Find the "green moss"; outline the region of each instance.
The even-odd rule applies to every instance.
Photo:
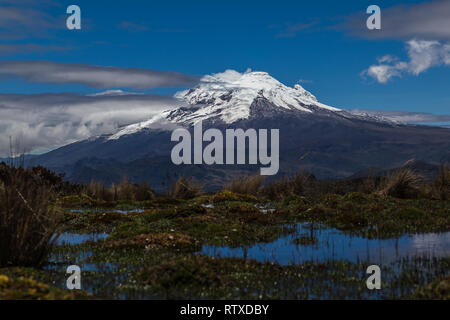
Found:
[[[338,205],[342,198],[342,196],[341,195],[333,194],[327,194],[323,196],[322,196],[319,201],[322,204],[327,207],[335,209]]]
[[[152,231],[149,224],[145,223],[144,223],[142,219],[138,219],[133,221],[122,223],[115,228],[108,238],[111,239],[123,239],[141,234],[151,233]]]
[[[305,212],[308,216],[314,216],[318,218],[326,218],[334,215],[334,214],[333,210],[327,207],[320,204],[316,205],[315,205],[307,209]]]
[[[415,208],[403,208],[396,212],[395,214],[400,217],[406,219],[410,219],[419,218],[425,215],[425,212],[422,210]]]
[[[92,198],[85,194],[81,194],[79,195],[71,195],[60,198],[57,201],[57,205],[66,208],[82,208],[99,207],[103,207],[107,208],[116,206],[117,202],[109,202],[102,200],[96,200]]]
[[[66,212],[64,215],[65,222],[65,226],[62,231],[71,231],[81,233],[109,232],[116,226],[123,222],[129,221],[133,219],[132,215],[128,215],[117,212],[86,211],[84,212]]]
[[[340,260],[321,263],[306,263],[298,265],[282,266],[275,263],[268,263],[232,258],[217,258],[195,255],[182,255],[163,260],[156,264],[151,264],[134,274],[135,287],[146,287],[150,295],[171,299],[291,299],[336,299],[399,298],[398,291],[411,292],[416,285],[421,271],[416,267],[427,261],[409,261],[411,268],[398,275],[394,275],[395,265],[383,266],[382,271],[385,276],[383,291],[368,291],[365,284],[365,265],[359,265]]]
[[[99,290],[94,295],[109,298],[153,298],[208,299],[256,299],[359,298],[403,298],[415,291],[413,298],[437,297],[443,285],[425,287],[425,280],[442,279],[448,269],[448,262],[444,259],[428,261],[417,260],[396,262],[393,266],[383,266],[384,284],[382,292],[368,292],[362,280],[365,276],[365,266],[338,260],[322,263],[306,263],[290,266],[281,266],[275,263],[262,263],[250,260],[206,257],[195,253],[205,245],[230,246],[244,249],[257,243],[270,242],[296,232],[295,222],[311,222],[334,227],[349,233],[369,237],[383,238],[396,236],[408,233],[450,231],[450,202],[424,199],[409,200],[353,193],[342,196],[333,194],[326,195],[316,200],[295,196],[270,204],[274,211],[261,211],[256,198],[223,191],[211,196],[206,195],[189,200],[176,200],[169,198],[158,198],[139,205],[150,209],[137,213],[100,212],[93,207],[86,212],[76,213],[65,213],[65,228],[93,232],[111,232],[106,240],[74,246],[57,246],[52,253],[68,263],[81,265],[88,263],[104,266],[97,271],[85,271],[83,280]],[[11,276],[30,278],[47,285],[56,279],[65,279],[65,266],[54,264],[55,271],[22,271]],[[317,239],[308,235],[301,235],[292,241],[299,245],[317,245]],[[120,203],[121,207],[131,209],[137,202]],[[213,207],[205,208],[204,203],[214,203]]]
[[[91,297],[83,291],[75,290],[74,291],[57,289],[48,285],[35,280],[34,278],[20,276],[16,277],[9,276],[4,274],[0,274],[0,300],[65,300],[86,299],[90,299]]]
[[[364,204],[369,202],[373,200],[372,199],[370,195],[365,194],[358,192],[352,192],[345,194],[342,198],[342,200],[346,201],[350,201],[357,204]]]
[[[116,240],[105,241],[103,245],[108,248],[113,247],[142,247],[146,250],[153,250],[162,248],[166,248],[170,249],[188,251],[195,251],[200,249],[198,241],[194,238],[184,234],[178,233],[152,233],[148,234],[139,234],[135,236],[120,239]]]
[[[295,209],[290,209],[291,213],[297,215],[301,220],[321,222],[331,227],[334,227],[345,231],[373,238],[385,238],[399,236],[408,233],[441,232],[450,230],[450,201],[428,200],[423,199],[417,200],[408,200],[372,195],[368,195],[357,193],[352,193],[341,197],[328,195],[320,199],[318,204],[309,207],[308,209],[299,211]]]
[[[311,202],[306,198],[302,196],[297,196],[293,195],[295,196],[290,196],[282,200],[281,205],[281,207],[299,211],[300,210],[304,210],[308,208],[311,204]]]
[[[450,300],[450,276],[446,276],[448,277],[438,279],[425,286],[417,288],[410,296],[409,298],[414,299],[437,300]]]
[[[174,212],[170,213],[170,217],[187,217],[197,215],[203,215],[207,213],[207,212],[206,208],[200,205],[194,204],[186,204],[180,207],[176,206]]]
[[[57,203],[63,207],[70,208],[87,207],[91,207],[96,205],[96,201],[88,196],[84,194],[80,194],[82,195],[71,195],[63,197],[59,199],[58,199]]]
[[[213,203],[218,203],[232,201],[238,201],[253,202],[257,202],[258,200],[256,197],[249,195],[238,194],[227,190],[222,190],[213,195],[211,199]]]

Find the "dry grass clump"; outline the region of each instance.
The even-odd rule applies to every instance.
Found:
[[[133,190],[134,196],[134,200],[138,201],[142,201],[151,200],[155,198],[155,193],[146,182],[144,182],[134,186],[134,192]]]
[[[301,172],[299,172],[294,176],[290,178],[286,177],[282,178],[264,187],[261,192],[263,196],[268,197],[266,198],[277,200],[286,198],[292,196],[299,196],[304,195],[306,187],[308,181],[308,177]]]
[[[142,201],[151,200],[155,198],[155,192],[145,182],[140,184],[133,183],[128,181],[125,176],[118,185],[114,184],[110,187],[105,187],[103,183],[99,182],[92,181],[85,187],[84,192],[85,194],[94,199],[109,202],[121,200],[130,201]]]
[[[450,166],[447,164],[441,164],[440,169],[439,175],[432,186],[436,197],[442,200],[449,200],[450,198]]]
[[[135,198],[134,194],[137,187],[137,185],[133,183],[128,182],[128,179],[125,177],[123,177],[119,185],[117,186],[114,185],[113,188],[115,192],[116,201],[117,200],[126,200],[131,201],[135,200]]]
[[[55,234],[60,221],[60,217],[53,207],[55,196],[50,186],[38,175],[29,170],[9,167],[4,164],[0,164],[0,267],[9,266],[38,266],[42,263],[55,241]]]
[[[409,198],[418,198],[421,193],[421,189],[423,186],[423,178],[415,173],[409,169],[402,169],[386,177],[381,185],[381,187],[376,193],[380,195],[406,199]]]
[[[202,186],[196,183],[192,182],[192,178],[186,178],[181,175],[178,179],[173,181],[169,194],[170,197],[178,199],[185,199],[185,200],[194,198],[202,194],[203,190]]]
[[[111,201],[115,200],[114,192],[111,190],[105,187],[102,183],[93,181],[92,181],[87,185],[85,186],[84,193],[91,198],[94,199],[98,200]]]
[[[236,193],[248,195],[252,195],[256,196],[258,193],[264,180],[264,177],[260,175],[253,175],[246,177],[240,177],[234,180],[230,183],[226,185],[224,189]]]

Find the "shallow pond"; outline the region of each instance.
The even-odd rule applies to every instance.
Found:
[[[66,232],[68,233],[64,233],[60,234],[56,242],[57,245],[77,245],[90,241],[95,242],[106,238],[109,234],[105,233],[98,233],[84,234],[72,233]]]
[[[446,256],[450,255],[450,232],[439,234],[405,235],[396,239],[381,240],[352,236],[335,229],[315,226],[308,223],[296,224],[296,233],[279,239],[270,243],[262,243],[242,248],[204,246],[199,253],[218,257],[235,257],[275,262],[285,265],[310,261],[346,260],[359,264],[362,268],[351,271],[359,278],[364,278],[366,264],[376,264],[387,267],[384,280],[395,285],[380,292],[366,291],[362,292],[333,278],[332,274],[303,282],[301,289],[287,286],[281,291],[294,297],[297,290],[308,293],[307,297],[335,297],[335,293],[347,290],[347,294],[352,297],[378,299],[385,297],[403,297],[411,291],[418,276],[426,283],[447,272],[440,265],[431,260],[414,259]],[[68,266],[74,264],[79,266],[83,272],[82,288],[95,296],[118,299],[160,299],[165,297],[147,291],[147,286],[137,286],[130,276],[135,268],[142,269],[143,265],[125,265],[113,259],[106,262],[92,262],[91,258],[95,253],[95,249],[88,248],[80,250],[56,250],[49,259],[45,269],[55,273],[55,285],[65,289],[66,281],[66,270]],[[90,241],[101,241],[107,237],[107,233],[78,234],[74,233],[63,233],[58,240],[58,244],[74,246]],[[402,274],[409,275],[411,270],[414,277],[406,282],[398,280]],[[317,296],[316,288],[318,281],[327,293]],[[299,245],[294,242],[299,238],[307,242],[313,239],[312,244]],[[336,266],[339,270],[339,262]]]
[[[98,208],[96,209],[72,209],[68,210],[69,212],[74,213],[81,213],[89,211],[100,213],[107,212],[115,212],[124,214],[133,213],[140,213],[144,212],[144,209],[139,208],[124,210],[126,209],[102,209]]]
[[[296,264],[308,261],[325,261],[341,259],[356,263],[366,262],[376,264],[382,264],[392,262],[401,258],[412,257],[441,257],[450,255],[450,232],[437,234],[433,233],[428,234],[406,235],[398,238],[382,240],[378,239],[369,239],[362,237],[350,235],[336,229],[320,227],[311,228],[311,224],[305,223],[296,224],[297,229],[296,233],[276,240],[269,243],[262,243],[246,247],[234,248],[223,246],[204,246],[199,253],[217,257],[234,257],[258,260],[264,262],[276,262],[282,265]],[[294,242],[299,236],[307,241],[312,240],[313,244],[301,245]]]

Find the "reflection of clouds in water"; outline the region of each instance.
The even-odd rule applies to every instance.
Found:
[[[306,261],[324,261],[342,259],[356,263],[367,262],[378,264],[388,263],[401,258],[424,257],[437,257],[448,256],[450,252],[450,232],[439,234],[406,235],[392,239],[370,239],[358,236],[353,236],[332,228],[322,228],[314,230],[313,235],[318,241],[313,245],[296,245],[293,241],[300,236],[306,237],[311,236],[308,232],[310,230],[309,225],[300,223],[297,227],[298,233],[282,237],[270,243],[261,243],[243,248],[238,248],[215,246],[203,246],[201,253],[212,256],[231,257],[244,257],[261,261],[270,261],[282,264],[300,263]]]
[[[413,247],[417,249],[420,252],[428,252],[432,250],[436,252],[440,252],[450,255],[450,231],[445,233],[437,234],[423,234],[413,235],[411,243]]]

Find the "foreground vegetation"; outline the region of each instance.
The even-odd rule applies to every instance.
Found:
[[[325,298],[329,299],[392,298],[449,299],[449,258],[409,257],[383,265],[383,290],[374,292],[366,289],[366,263],[354,263],[338,258],[327,261],[285,265],[242,258],[227,258],[200,254],[202,247],[208,245],[244,248],[260,243],[267,243],[296,232],[295,223],[306,222],[317,227],[333,227],[346,233],[371,238],[389,238],[407,234],[449,232],[450,228],[449,180],[444,167],[439,180],[427,185],[410,172],[400,172],[387,178],[343,183],[340,188],[335,182],[323,183],[300,174],[265,185],[260,177],[242,178],[228,185],[226,189],[213,194],[204,193],[199,186],[182,177],[174,180],[166,194],[158,195],[144,184],[138,185],[123,181],[120,185],[108,187],[95,183],[84,186],[63,185],[62,179],[42,169],[19,177],[27,183],[21,184],[4,179],[0,188],[7,199],[15,198],[16,206],[2,204],[0,222],[3,237],[10,242],[18,237],[16,248],[26,248],[30,260],[19,258],[22,254],[4,250],[4,241],[0,245],[3,257],[0,261],[0,299],[154,298],[221,299],[292,299]],[[91,293],[64,290],[66,278],[65,269],[70,264],[81,265],[83,272],[83,289]],[[56,237],[48,237],[48,232],[81,234],[106,233],[106,239],[77,243],[54,243]],[[313,231],[310,237],[300,237],[294,241],[299,246],[315,245]],[[13,221],[24,221],[20,233],[11,227]],[[48,221],[43,230],[31,228],[39,221]],[[32,244],[42,243],[42,250],[27,249]],[[54,192],[43,193],[51,184]],[[35,195],[39,195],[39,202],[30,201]],[[37,216],[35,207],[42,208]],[[25,204],[36,203],[31,208]]]

